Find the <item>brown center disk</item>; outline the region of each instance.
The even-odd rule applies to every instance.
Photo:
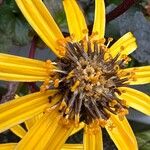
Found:
[[[84,47],[82,43],[69,43],[69,41],[66,45],[67,52],[65,57],[59,60],[58,62],[60,69],[66,71],[68,75],[61,75],[62,81],[59,86],[60,91],[64,94],[60,106],[60,112],[63,113],[63,116],[68,119],[75,120],[75,123],[80,123],[78,122],[83,121],[88,124],[95,120],[108,120],[110,115],[109,112],[114,114],[118,114],[127,109],[123,101],[117,98],[115,94],[121,94],[117,87],[121,87],[126,85],[127,78],[123,79],[120,79],[117,74],[118,70],[125,67],[125,59],[118,59],[119,53],[114,59],[109,55],[108,59],[104,58],[106,57],[107,49],[105,45],[101,46],[97,43],[94,44],[93,51],[90,43],[87,43],[87,52],[85,52]]]

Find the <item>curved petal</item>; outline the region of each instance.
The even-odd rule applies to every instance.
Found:
[[[122,121],[121,121],[116,117],[118,116],[112,115],[111,114],[111,119],[110,117],[107,127],[106,125],[106,129],[109,134],[111,138],[114,142],[118,149],[119,150],[123,150],[121,149],[127,150],[131,150],[131,146],[133,150],[138,150],[137,142],[132,130],[127,120],[126,119]],[[115,127],[111,128],[112,123]],[[109,124],[110,122],[110,126]]]
[[[85,36],[85,35],[87,32],[87,27],[85,19],[81,10],[75,0],[63,0],[63,3],[67,19],[69,29],[71,36],[72,34],[74,38],[77,42],[78,41],[82,40]]]
[[[6,144],[0,144],[0,150],[14,150],[17,144],[18,143],[10,143]]]
[[[25,124],[28,131],[43,115],[43,113],[40,114],[38,114],[38,115],[33,117],[33,118],[30,119],[25,121]]]
[[[64,38],[60,30],[55,22],[53,18],[47,9],[42,1],[43,0],[16,0],[16,2],[18,6],[21,10],[24,15],[30,24],[33,28],[39,35],[42,39],[54,52],[57,56],[60,56],[59,50],[56,50],[57,44],[57,40],[62,39]]]
[[[38,81],[42,81],[46,79],[49,76],[48,73],[46,66],[46,63],[44,62],[32,59],[21,57],[13,55],[4,54],[0,53],[0,80],[13,81],[20,81],[25,82],[25,81],[29,82]],[[57,68],[52,65],[51,64],[52,69],[55,68]]]
[[[72,126],[68,127],[68,128],[60,123],[60,120],[61,116],[58,111],[58,109],[55,109],[51,111],[44,114],[40,120],[33,126],[25,136],[19,143],[17,147],[18,150],[27,149],[35,149],[33,148],[40,149],[48,149],[50,148],[51,150],[60,149],[69,135],[73,128]],[[31,141],[33,142],[30,142]]]
[[[142,112],[148,115],[150,115],[150,97],[144,93],[131,88],[124,87],[120,87],[119,90],[120,90],[122,94],[119,96],[120,98],[125,100],[127,104],[128,105],[135,109],[137,109],[137,110]]]
[[[103,150],[102,133],[101,129],[102,128],[98,127],[98,130],[94,132],[92,132],[90,128],[88,127],[90,126],[85,126],[85,129],[83,137],[83,142],[84,150],[95,150],[95,149],[99,150]]]
[[[129,73],[129,72],[134,73],[133,78],[134,76],[133,80],[130,81],[129,84],[132,85],[145,84],[150,83],[150,66],[145,66],[141,67],[137,67],[124,69],[123,71]]]
[[[10,130],[16,135],[21,138],[23,138],[25,136],[26,132],[24,128],[20,125],[17,125],[10,128]]]
[[[120,54],[120,56],[124,54],[127,55],[128,55],[134,51],[135,49],[136,51],[137,46],[136,42],[136,38],[134,36],[131,32],[129,32],[124,35],[116,42],[109,48],[110,54],[113,56],[111,57],[115,57],[119,52]]]
[[[76,133],[80,131],[80,130],[84,128],[85,124],[86,123],[82,122],[79,124],[79,127],[75,127],[71,133],[70,136],[71,136]]]
[[[50,107],[54,105],[57,101],[58,100],[53,100],[50,104],[48,98],[49,96],[53,96],[58,91],[54,90],[48,90],[50,91],[42,92],[44,93],[39,92],[32,94],[30,94],[26,96],[20,97],[18,98],[8,102],[1,105],[0,106],[0,132],[4,131],[10,128],[11,127],[21,123],[28,119],[33,117],[42,112],[48,107]]]
[[[96,36],[97,34],[97,39],[99,39],[104,38],[105,32],[105,5],[104,0],[95,0],[95,15],[94,20],[93,31],[91,32],[96,33],[97,33]]]
[[[83,150],[83,144],[64,144],[63,148],[60,149],[62,150]]]

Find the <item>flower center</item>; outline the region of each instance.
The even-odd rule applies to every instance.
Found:
[[[120,95],[121,93],[117,87],[127,86],[129,78],[128,77],[122,78],[120,76],[119,71],[124,68],[129,60],[127,56],[121,57],[119,53],[114,59],[108,52],[109,52],[108,48],[104,44],[96,42],[92,44],[88,41],[85,46],[84,41],[79,42],[67,42],[65,46],[66,52],[66,57],[60,58],[57,62],[57,67],[63,71],[57,72],[57,76],[59,79],[54,80],[54,86],[58,88],[63,97],[59,105],[59,111],[63,117],[67,120],[73,120],[77,126],[79,122],[83,121],[87,124],[91,124],[94,121],[98,122],[99,125],[104,126],[109,118],[111,113],[118,115],[121,120],[128,112],[127,107],[124,100],[119,99],[116,94]]]

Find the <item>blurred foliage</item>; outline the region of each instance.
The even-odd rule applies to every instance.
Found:
[[[139,148],[141,150],[149,150],[150,148],[150,130],[146,130],[148,131],[141,132],[136,134],[137,140],[138,140]]]
[[[8,53],[6,52],[11,49],[14,45],[24,46],[25,45],[29,45],[34,35],[36,34],[28,23],[25,19],[15,3],[15,0],[3,0],[2,4],[2,0],[0,2],[0,52]],[[68,30],[66,18],[62,4],[62,0],[43,0],[43,1],[52,14],[55,20],[63,32],[68,32]],[[146,124],[144,123],[146,122],[141,123],[133,121],[131,124],[136,134],[138,141],[140,149],[141,150],[149,150],[150,144],[150,126]],[[107,24],[106,32],[106,36],[109,37],[113,37],[115,42],[121,35],[123,33],[121,28],[125,29],[120,25],[122,25],[126,23],[130,30],[133,26],[132,21],[135,25],[135,22],[130,19],[131,20],[124,19],[124,21],[121,20],[120,22],[116,19],[112,21]],[[94,14],[94,0],[78,0],[79,3],[83,9],[88,25],[92,23],[93,22]],[[148,0],[138,0],[138,3],[131,8],[130,11],[133,15],[134,14],[138,11],[142,12],[143,16],[144,20],[145,19],[145,7],[148,3]],[[112,10],[124,0],[106,0],[107,12],[109,12]],[[28,86],[25,84],[20,84],[17,93],[21,95],[26,95],[29,91]],[[128,67],[147,65],[148,64],[147,62],[141,63],[132,55],[132,60],[129,65]],[[79,133],[73,137],[68,139],[68,141],[75,141],[79,142],[82,138],[81,137],[82,133]],[[148,19],[148,23],[143,23],[143,27],[144,30],[140,30],[140,32],[149,32],[146,30],[150,29],[150,25],[149,28],[144,28],[150,24]],[[37,46],[41,48],[45,48],[44,44],[43,43],[39,38],[37,41]],[[6,93],[7,89],[4,87],[0,87],[0,96],[4,95]],[[139,18],[133,18],[138,21],[139,20],[140,21],[141,20],[140,16]],[[7,134],[6,134],[5,138],[6,142],[10,140],[6,138]],[[150,18],[147,14],[146,18]],[[104,144],[111,145],[111,144],[104,143]],[[147,39],[149,38],[145,37],[143,38]],[[3,137],[1,136],[0,136],[1,139]],[[141,28],[140,25],[139,28]],[[134,31],[137,32],[137,30]],[[142,44],[145,45],[147,44]]]
[[[0,45],[0,52],[3,52],[10,49],[13,45],[21,45],[19,46],[25,45],[29,43],[31,37],[29,35],[30,25],[28,24],[18,8],[14,0],[6,0],[1,4],[0,9]]]

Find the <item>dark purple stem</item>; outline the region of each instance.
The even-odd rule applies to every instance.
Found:
[[[2,0],[0,0],[0,5],[2,5],[4,1]]]
[[[116,18],[122,14],[132,6],[137,0],[124,0],[121,4],[116,7],[116,8],[106,15],[106,23],[107,23],[112,20]],[[89,33],[91,34],[93,26],[93,24],[89,24],[91,25],[88,25]],[[65,35],[67,35],[66,32]]]
[[[27,57],[31,58],[34,58],[35,57],[36,45],[37,36],[35,35],[32,40],[31,43],[30,51],[29,52],[29,56]]]
[[[32,40],[31,43],[30,51],[29,52],[29,56],[27,57],[34,59],[36,50],[36,41],[38,37],[35,35]],[[33,93],[39,90],[40,89],[36,86],[35,82],[33,82],[29,83],[31,82],[27,83],[29,89],[31,93]]]
[[[124,0],[121,4],[116,7],[116,8],[106,15],[106,21],[108,22],[116,18],[122,14],[130,8],[137,0]]]

